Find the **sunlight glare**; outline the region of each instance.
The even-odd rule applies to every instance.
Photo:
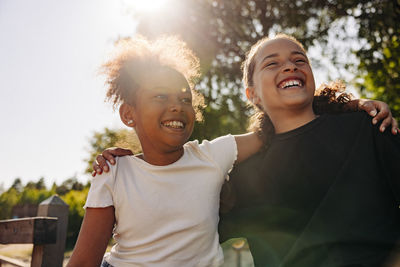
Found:
[[[142,13],[149,13],[153,12],[158,11],[163,8],[168,0],[125,0],[124,3],[128,6],[132,8],[135,12]]]

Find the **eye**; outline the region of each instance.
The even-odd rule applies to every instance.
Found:
[[[272,62],[268,62],[267,65],[266,63],[264,67],[269,67],[276,66],[278,63],[274,61]]]
[[[298,63],[302,64],[303,63],[307,63],[307,61],[305,59],[301,58],[300,59],[296,59],[295,62]]]
[[[167,95],[163,94],[159,94],[154,97],[155,98],[159,100],[165,100],[169,97]]]
[[[191,104],[192,102],[192,98],[186,97],[184,98],[182,98],[181,101],[186,104]]]
[[[279,60],[272,60],[274,61],[269,61],[265,62],[265,63],[262,68],[263,69],[273,69],[278,68],[281,64]]]

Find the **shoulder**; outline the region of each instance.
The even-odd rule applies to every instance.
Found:
[[[370,116],[365,112],[362,111],[358,112],[345,113],[337,114],[332,114],[326,115],[327,121],[333,123],[347,124],[351,124],[357,122],[364,123],[370,120]]]
[[[113,166],[111,166],[111,169],[118,170],[116,169],[131,167],[133,164],[134,166],[135,158],[137,156],[127,155],[125,156],[117,157],[116,160],[116,164]]]
[[[234,137],[231,134],[219,137],[210,141],[204,139],[200,144],[197,140],[189,142],[185,144],[185,152],[190,152],[186,154],[191,154],[196,157],[200,158],[217,165],[222,169],[224,173],[232,168],[232,166],[236,159],[237,155],[237,149],[236,142]]]
[[[324,115],[324,122],[321,126],[327,130],[332,131],[339,134],[342,133],[352,134],[356,134],[362,130],[373,130],[371,129],[377,126],[372,124],[372,118],[365,112],[353,112],[349,113],[335,114],[330,114]]]
[[[214,139],[210,141],[208,140],[203,140],[200,144],[198,140],[191,141],[186,143],[185,145],[185,149],[201,153],[212,154],[216,154],[218,155],[225,151],[225,153],[234,153],[235,150],[236,152],[236,142],[234,136],[233,136],[229,134],[228,135],[222,136]]]
[[[99,176],[99,177],[103,175],[103,174],[107,174],[112,176],[114,177],[118,174],[118,170],[123,169],[130,167],[134,164],[134,160],[133,157],[135,157],[130,155],[128,156],[115,157],[115,163],[114,165],[108,164],[110,170],[108,173],[104,173]]]
[[[389,127],[382,133],[379,129],[380,123],[374,124],[372,122],[372,117],[365,112],[361,111],[362,112],[357,112],[341,114],[333,115],[327,115],[327,123],[331,126],[326,127],[329,131],[334,132],[342,136],[347,136],[351,137],[355,140],[362,141],[373,140],[375,145],[382,142],[390,144],[399,144],[400,136],[392,134]]]
[[[110,185],[114,184],[115,181],[117,176],[120,171],[125,169],[132,168],[134,160],[133,159],[134,156],[121,156],[123,157],[119,157],[115,158],[116,163],[113,165],[108,164],[110,169],[108,173],[104,172],[100,175],[96,176],[93,180],[93,182],[109,184]]]
[[[231,144],[236,141],[235,140],[234,136],[230,134],[222,136],[221,136],[211,140],[203,139],[201,143],[197,140],[190,141],[185,144],[186,147],[196,148],[199,147],[212,146],[222,144]]]
[[[115,165],[109,165],[110,169],[108,172],[104,172],[100,175],[95,176],[91,181],[90,187],[85,206],[83,207],[100,207],[115,206],[115,196],[116,198],[115,189],[119,187],[117,184],[123,180],[123,175],[121,175],[121,168],[127,168],[124,166],[128,166],[128,157],[117,157]]]

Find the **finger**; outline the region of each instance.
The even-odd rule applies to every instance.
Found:
[[[373,120],[373,124],[376,124],[378,122],[384,120],[382,119],[390,118],[391,121],[392,116],[390,110],[386,107],[382,107],[379,111],[377,115],[375,116]]]
[[[105,150],[102,154],[105,159],[105,160],[109,161],[113,166],[115,163],[115,157],[113,153],[111,151],[113,150]]]
[[[92,167],[94,171],[95,172],[100,175],[102,172],[102,170],[98,164],[97,161],[95,161],[92,163]]]
[[[99,175],[100,175],[104,172],[103,171],[101,168],[97,167],[93,170]]]
[[[391,122],[392,128],[392,134],[396,135],[398,132],[399,131],[398,127],[398,123],[396,119],[394,118],[392,118],[392,124]]]
[[[113,152],[112,154],[115,156],[122,156],[129,155],[133,155],[132,151],[127,149],[120,148],[116,148],[112,150],[109,152]]]
[[[372,102],[370,101],[364,101],[362,102],[361,102],[360,106],[359,106],[361,110],[363,110],[369,114],[370,116],[374,117],[378,113],[376,108]]]
[[[105,158],[104,158],[102,154],[101,154],[96,157],[96,161],[98,165],[98,167],[102,169],[104,172],[108,172],[109,168]]]
[[[386,117],[382,122],[380,126],[380,131],[382,132],[386,131],[384,130],[389,127],[392,121],[392,117],[390,116],[388,117]]]

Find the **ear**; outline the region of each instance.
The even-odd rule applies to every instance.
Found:
[[[249,87],[247,88],[246,89],[246,93],[247,99],[255,105],[261,104],[260,103],[260,99],[257,94],[254,88],[255,87]]]
[[[125,103],[122,103],[119,109],[120,117],[122,121],[126,126],[131,127],[135,127],[136,125],[135,119],[134,117],[135,111],[133,106]]]

